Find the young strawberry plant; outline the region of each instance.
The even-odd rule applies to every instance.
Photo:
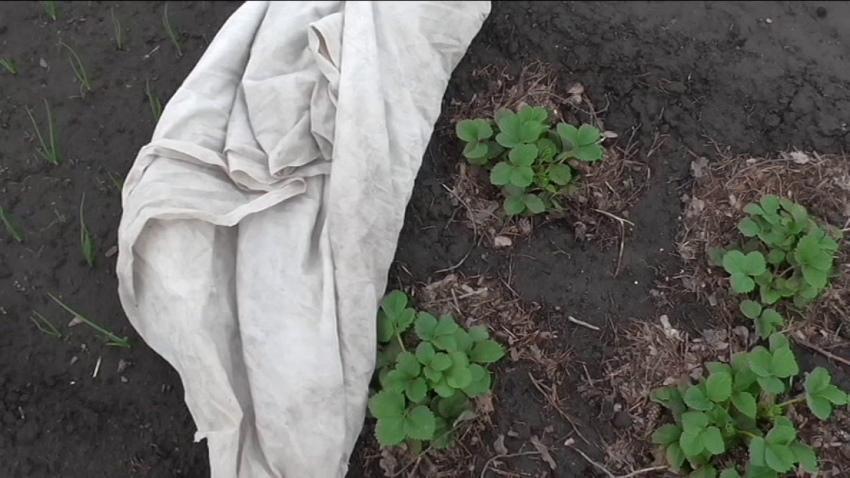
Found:
[[[834,406],[848,405],[848,395],[832,384],[829,373],[820,367],[807,374],[803,393],[793,398],[788,397],[791,382],[800,372],[796,358],[787,340],[783,335],[776,333],[770,336],[768,349],[759,345],[749,352],[735,355],[730,363],[711,362],[705,365],[710,375],[696,383],[654,390],[651,399],[671,411],[674,422],[663,425],[652,434],[652,441],[661,447],[671,470],[678,472],[691,472],[691,476],[712,478],[727,477],[777,478],[798,468],[810,473],[817,473],[818,461],[813,449],[798,439],[796,429],[788,417],[795,406],[804,402],[815,416],[822,420],[828,419]],[[748,462],[730,466],[739,449],[748,449]],[[721,472],[716,471],[719,463],[727,465]]]
[[[577,173],[573,166],[575,161],[593,163],[603,159],[602,137],[598,128],[585,124],[577,127],[562,122],[552,127],[550,120],[551,114],[545,108],[525,106],[517,112],[507,109],[497,111],[493,120],[479,118],[460,121],[456,126],[457,136],[466,143],[462,153],[470,163],[490,171],[490,183],[501,188],[504,197],[503,208],[509,216],[538,214],[550,210],[562,209],[559,199],[568,193]]]
[[[380,445],[386,447],[406,444],[412,451],[419,452],[425,443],[434,448],[446,448],[452,446],[456,425],[474,416],[472,399],[489,394],[492,386],[492,378],[488,366],[502,358],[505,352],[502,346],[490,338],[485,326],[475,326],[466,330],[449,315],[443,315],[439,319],[430,313],[413,309],[406,294],[400,291],[393,291],[384,300],[378,314],[378,334],[379,347],[378,364],[380,388],[369,400],[369,411],[377,419],[376,436]]]
[[[749,215],[738,223],[738,230],[749,240],[743,244],[743,250],[729,250],[723,255],[722,262],[724,269],[729,273],[730,285],[735,293],[746,294],[757,291],[761,303],[771,305],[782,299],[792,299],[798,307],[804,306],[819,296],[826,287],[833,270],[834,259],[837,252],[840,233],[828,231],[811,218],[804,207],[788,199],[766,194],[758,203],[748,204],[743,210]]]

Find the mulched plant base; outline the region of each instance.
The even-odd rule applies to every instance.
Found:
[[[410,202],[388,286],[413,292],[420,307],[449,308],[466,321],[488,323],[513,352],[497,366],[492,404],[479,404],[479,415],[454,451],[420,458],[378,452],[369,419],[350,463],[349,477],[383,477],[381,462],[397,476],[526,477],[662,476],[644,439],[661,418],[647,403],[648,390],[744,343],[733,322],[723,315],[722,296],[688,291],[682,279],[710,278],[695,246],[693,260],[679,255],[687,209],[682,196],[712,199],[695,193],[691,163],[704,156],[721,177],[746,167],[746,160],[798,149],[836,155],[850,147],[846,126],[850,102],[847,83],[850,6],[845,4],[573,2],[499,2],[454,73]],[[194,428],[177,375],[135,335],[117,303],[113,247],[121,206],[116,184],[156,125],[145,86],[165,104],[236,4],[217,2],[169,3],[170,22],[182,43],[179,57],[162,26],[163,3],[58,2],[58,21],[47,21],[40,2],[0,5],[1,55],[17,61],[17,77],[0,71],[0,205],[16,219],[25,237],[21,244],[0,229],[0,476],[36,478],[144,477],[148,478],[209,477],[206,443],[193,443]],[[487,223],[487,205],[470,204],[497,199],[495,191],[462,162],[453,119],[476,110],[490,115],[494,105],[520,102],[550,102],[563,113],[619,135],[606,141],[610,156],[582,179],[586,202],[576,201],[564,217]],[[847,367],[824,353],[847,358],[847,326],[838,320],[848,296],[836,291],[814,318],[794,331],[819,350],[797,348],[805,369],[826,365],[845,387]],[[803,427],[835,469],[848,474],[847,417],[825,424],[808,421]],[[65,163],[55,168],[36,156],[27,106],[42,120],[42,98],[49,99]],[[108,347],[85,329],[65,327],[71,317],[51,305],[48,293],[135,344],[130,350]],[[86,223],[99,250],[95,269],[88,268],[80,252],[77,207],[86,192]],[[83,98],[59,39],[75,48],[92,80],[93,91]],[[28,318],[36,310],[62,329],[62,341],[40,332]],[[111,7],[126,29],[126,50],[115,50]],[[784,185],[797,181],[794,174],[776,170]],[[465,293],[484,289],[492,303]],[[494,247],[498,236],[510,238],[510,246]],[[743,165],[729,162],[744,153]]]

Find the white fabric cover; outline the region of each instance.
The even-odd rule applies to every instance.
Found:
[[[490,10],[489,2],[247,2],[232,15],[165,109],[150,143],[141,149],[124,184],[117,270],[120,298],[127,315],[144,340],[178,370],[185,388],[185,400],[198,428],[196,440],[208,439],[212,478],[321,477],[343,476],[362,425],[376,351],[375,318],[416,174],[437,117],[449,77]]]

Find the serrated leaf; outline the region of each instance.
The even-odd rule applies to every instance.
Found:
[[[674,424],[665,424],[660,427],[652,434],[651,439],[652,443],[663,445],[668,445],[673,443],[677,443],[682,432],[682,428]]]
[[[816,474],[819,470],[818,461],[817,457],[813,449],[807,445],[799,442],[796,442],[790,445],[790,449],[793,454],[795,459],[805,471],[812,474]]]
[[[757,302],[750,300],[745,300],[741,302],[739,307],[742,313],[747,317],[751,319],[757,319],[761,314],[762,310],[762,306]]]
[[[738,223],[738,230],[746,237],[753,237],[757,236],[761,229],[757,223],[753,220],[749,218],[745,218]]]
[[[476,325],[468,329],[469,337],[475,342],[479,342],[485,340],[489,338],[489,333],[487,327],[483,325]]]
[[[400,444],[405,438],[404,423],[405,419],[401,416],[396,417],[378,419],[375,431],[377,440],[382,447],[387,447]]]
[[[387,316],[383,310],[380,310],[378,314],[377,325],[377,340],[381,343],[388,343],[395,335],[395,324],[393,319]]]
[[[405,386],[405,392],[409,400],[415,403],[421,403],[426,398],[428,389],[426,382],[423,378],[419,377],[407,382]]]
[[[734,407],[745,416],[755,419],[757,411],[757,403],[755,398],[751,393],[740,391],[734,393],[731,398],[731,401]]]
[[[789,447],[785,445],[773,444],[768,442],[765,446],[765,463],[772,469],[780,473],[784,473],[793,469],[794,463],[794,456]]]
[[[749,447],[749,453],[750,461],[753,465],[761,467],[766,466],[765,457],[766,441],[761,437],[754,437],[750,440]]]
[[[485,395],[490,392],[491,384],[491,376],[489,372],[478,364],[470,364],[470,370],[472,377],[471,383],[462,390],[470,397],[476,397]]]
[[[434,385],[433,384],[433,389],[440,397],[445,398],[452,397],[456,393],[455,389],[448,385],[446,381],[446,377],[444,376],[441,381]]]
[[[407,412],[404,422],[404,433],[409,437],[418,440],[430,440],[433,436],[436,425],[435,416],[428,407],[421,405],[417,405]]]
[[[500,344],[492,340],[488,339],[475,343],[470,353],[469,358],[474,362],[487,364],[496,362],[504,356],[504,349]]]
[[[394,319],[407,307],[408,301],[407,295],[403,292],[398,290],[394,290],[385,297],[382,303],[382,308],[388,316]]]
[[[794,441],[796,437],[796,431],[792,423],[783,417],[778,417],[775,422],[774,425],[765,437],[766,442],[769,444],[787,445]]]
[[[457,341],[454,335],[439,335],[432,339],[432,343],[437,349],[449,352],[454,352],[458,350],[458,346]]]
[[[683,399],[686,405],[694,410],[704,411],[709,410],[713,407],[713,405],[701,387],[697,385],[695,385],[688,388],[683,395]]]
[[[544,212],[546,208],[544,202],[538,195],[534,194],[528,194],[524,196],[524,202],[526,207],[530,213],[535,214],[539,214]]]
[[[419,312],[415,321],[414,328],[417,335],[421,340],[431,340],[434,335],[434,331],[437,325],[437,319],[432,314],[425,312]]]
[[[702,432],[701,437],[704,448],[710,453],[714,455],[718,455],[725,452],[725,444],[719,429],[715,426],[709,426]]]
[[[771,369],[772,355],[768,350],[761,346],[756,346],[747,355],[747,360],[750,368],[758,377],[768,377],[772,375]]]
[[[708,416],[701,412],[686,412],[681,415],[681,422],[682,426],[685,431],[695,431],[699,432],[707,426],[709,422]]]
[[[760,317],[755,320],[756,330],[759,336],[763,338],[771,336],[773,334],[784,325],[784,319],[774,308],[768,308],[763,311]]]
[[[424,341],[417,346],[415,354],[420,363],[424,365],[428,365],[433,359],[436,353],[434,348],[432,344],[428,342]]]
[[[828,400],[822,397],[806,394],[806,401],[809,409],[815,416],[821,420],[827,420],[831,414],[832,410],[832,405]]]
[[[848,405],[848,394],[838,388],[834,385],[830,385],[828,388],[820,392],[820,396],[830,401],[834,405],[839,406]]]
[[[396,369],[405,375],[406,377],[411,378],[417,377],[420,373],[421,369],[421,365],[414,354],[408,351],[405,351],[400,353],[397,359],[397,365]]]
[[[685,461],[686,457],[684,453],[678,443],[673,443],[666,447],[665,453],[665,457],[669,465],[674,472],[680,470]]]
[[[413,323],[416,316],[416,311],[411,308],[407,308],[400,312],[395,318],[396,326],[395,324],[396,334],[400,334],[406,331],[411,325]]]
[[[790,343],[785,335],[779,333],[775,333],[769,336],[769,348],[772,353],[779,349],[784,348],[790,348]]]
[[[466,143],[462,152],[462,155],[468,159],[473,160],[481,159],[486,157],[488,152],[488,147],[486,143],[476,142]]]
[[[531,185],[534,179],[534,172],[532,168],[528,166],[514,166],[512,169],[509,184],[510,184],[519,188],[525,188]]]
[[[730,275],[730,284],[733,290],[737,293],[748,293],[753,291],[755,287],[754,281],[747,275],[743,273],[736,272]]]
[[[807,374],[804,384],[804,387],[807,393],[815,395],[824,390],[830,385],[831,379],[828,371],[821,367],[817,367]]]
[[[403,395],[399,392],[381,391],[374,395],[369,399],[368,406],[371,414],[378,419],[393,418],[401,418],[404,413],[405,400]]]
[[[562,186],[569,184],[572,180],[572,169],[568,165],[564,164],[554,164],[549,168],[548,175],[549,179],[555,183]]]
[[[509,216],[513,216],[518,215],[525,211],[526,205],[523,196],[517,196],[510,196],[506,197],[504,201],[503,206],[505,213]]]
[[[471,408],[469,400],[462,394],[456,394],[449,398],[442,398],[437,401],[437,413],[441,416],[452,422],[463,412]]]
[[[437,371],[442,371],[446,370],[451,367],[452,363],[451,359],[447,353],[437,352],[434,356],[430,363],[430,367]]]
[[[704,446],[701,437],[702,431],[689,431],[685,430],[680,436],[679,441],[679,446],[687,457],[693,457],[697,456],[703,452]]]
[[[732,392],[732,377],[729,373],[721,372],[716,373],[712,373],[705,382],[706,392],[708,399],[716,403],[720,403],[729,399]]]
[[[775,350],[772,356],[771,367],[772,374],[780,378],[786,378],[794,376],[799,373],[799,368],[794,355],[790,348],[780,348]]]
[[[538,149],[536,145],[532,144],[522,144],[515,147],[509,151],[508,156],[509,160],[515,166],[531,166],[537,157]]]
[[[514,169],[508,162],[498,162],[490,172],[490,183],[499,186],[510,184],[512,174]]]
[[[741,476],[738,471],[734,468],[726,468],[720,472],[719,478],[741,478]]]
[[[757,381],[758,381],[760,387],[766,392],[771,394],[778,395],[785,391],[785,387],[782,381],[775,377],[758,377]]]

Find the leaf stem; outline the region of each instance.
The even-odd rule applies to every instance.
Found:
[[[395,336],[403,352],[406,352],[406,349],[401,338],[400,334],[397,333]]]
[[[738,430],[738,433],[747,437],[751,439],[758,438],[758,436],[752,433],[745,430]]]
[[[777,406],[782,407],[784,407],[792,405],[800,402],[805,401],[806,397],[804,394],[793,399],[788,400],[777,405]]]

